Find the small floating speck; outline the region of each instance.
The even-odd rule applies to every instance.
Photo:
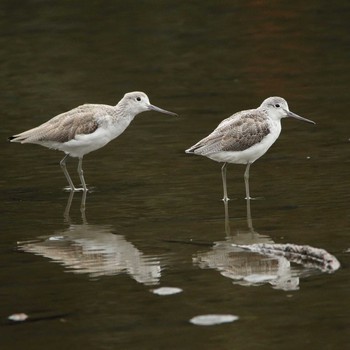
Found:
[[[25,321],[28,317],[28,315],[24,313],[16,313],[18,314],[13,314],[8,317],[9,320],[16,322],[21,322]]]
[[[228,323],[233,322],[239,319],[239,317],[234,315],[228,314],[209,314],[207,315],[202,315],[196,316],[191,319],[190,318],[190,323],[194,324],[195,325],[207,326],[216,325],[224,323]]]
[[[152,290],[153,293],[159,295],[163,296],[177,294],[182,292],[183,290],[181,288],[171,287],[163,287],[156,289]]]

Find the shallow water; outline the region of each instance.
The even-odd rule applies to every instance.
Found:
[[[0,181],[2,238],[0,242],[1,258],[0,344],[2,349],[55,349],[81,347],[88,349],[246,349],[343,348],[348,344],[349,320],[349,191],[350,185],[348,95],[349,81],[349,4],[345,1],[280,2],[270,7],[254,0],[234,4],[230,1],[178,3],[172,2],[42,2],[20,3],[5,0],[0,6],[1,47],[2,139],[37,125],[55,115],[86,102],[116,104],[126,91],[145,90],[153,104],[178,113],[179,118],[153,113],[139,115],[124,134],[104,148],[84,157],[85,178],[92,191],[87,194],[85,212],[80,212],[81,192],[74,195],[68,212],[69,194],[63,190],[67,183],[58,164],[63,154],[32,145],[3,143],[1,158],[3,166]],[[243,179],[244,166],[228,166],[229,218],[225,222],[220,165],[207,159],[184,154],[184,150],[209,133],[220,121],[237,111],[256,107],[271,94],[286,97],[291,111],[317,122],[315,126],[292,120],[283,120],[283,131],[275,145],[251,167],[251,193],[260,199],[251,201],[252,224],[248,221]],[[246,251],[233,246],[254,243],[306,245],[327,250],[342,266],[331,274],[313,267]],[[196,315],[237,315],[236,321],[210,326],[201,326],[190,322]],[[30,317],[24,322],[9,322],[8,316],[23,312]],[[154,291],[162,287],[177,287],[180,293],[160,295]],[[76,159],[67,163],[76,184]]]

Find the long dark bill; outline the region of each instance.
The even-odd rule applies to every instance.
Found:
[[[292,112],[285,109],[284,110],[286,113],[288,117],[292,117],[299,120],[309,123],[313,124],[317,124],[314,121],[304,118]]]
[[[150,104],[148,107],[149,110],[151,110],[162,113],[171,115],[178,116],[177,114],[163,109],[156,106]]]

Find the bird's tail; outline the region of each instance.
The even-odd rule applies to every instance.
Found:
[[[39,127],[40,129],[40,126],[28,130],[21,133],[10,136],[8,139],[9,142],[30,143],[36,143],[40,138],[42,136]]]
[[[196,153],[195,152],[196,147],[195,149],[193,146],[188,149],[184,151],[186,152],[184,153],[192,154]]]
[[[18,134],[16,135],[11,136],[6,139],[10,142],[18,142],[22,143],[25,142],[26,138],[25,136],[22,136],[22,134]]]

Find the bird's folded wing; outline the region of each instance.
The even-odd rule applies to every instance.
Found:
[[[228,118],[222,121],[214,131],[189,149],[189,153],[195,153],[201,155],[208,155],[219,152],[225,151],[230,152],[239,151],[243,151],[251,147],[255,144],[260,142],[270,132],[268,120],[264,114],[254,110],[254,114],[251,110],[239,112]]]
[[[77,135],[93,133],[99,126],[99,115],[108,114],[96,105],[83,105],[64,113],[60,114],[37,127],[13,136],[11,141],[26,143],[55,142],[66,142],[72,139]]]
[[[255,113],[253,114],[247,114],[237,119],[232,120],[232,123],[227,123],[224,128],[221,127],[222,136],[221,141],[221,151],[243,151],[262,141],[270,132],[270,129],[268,120],[265,116]]]

